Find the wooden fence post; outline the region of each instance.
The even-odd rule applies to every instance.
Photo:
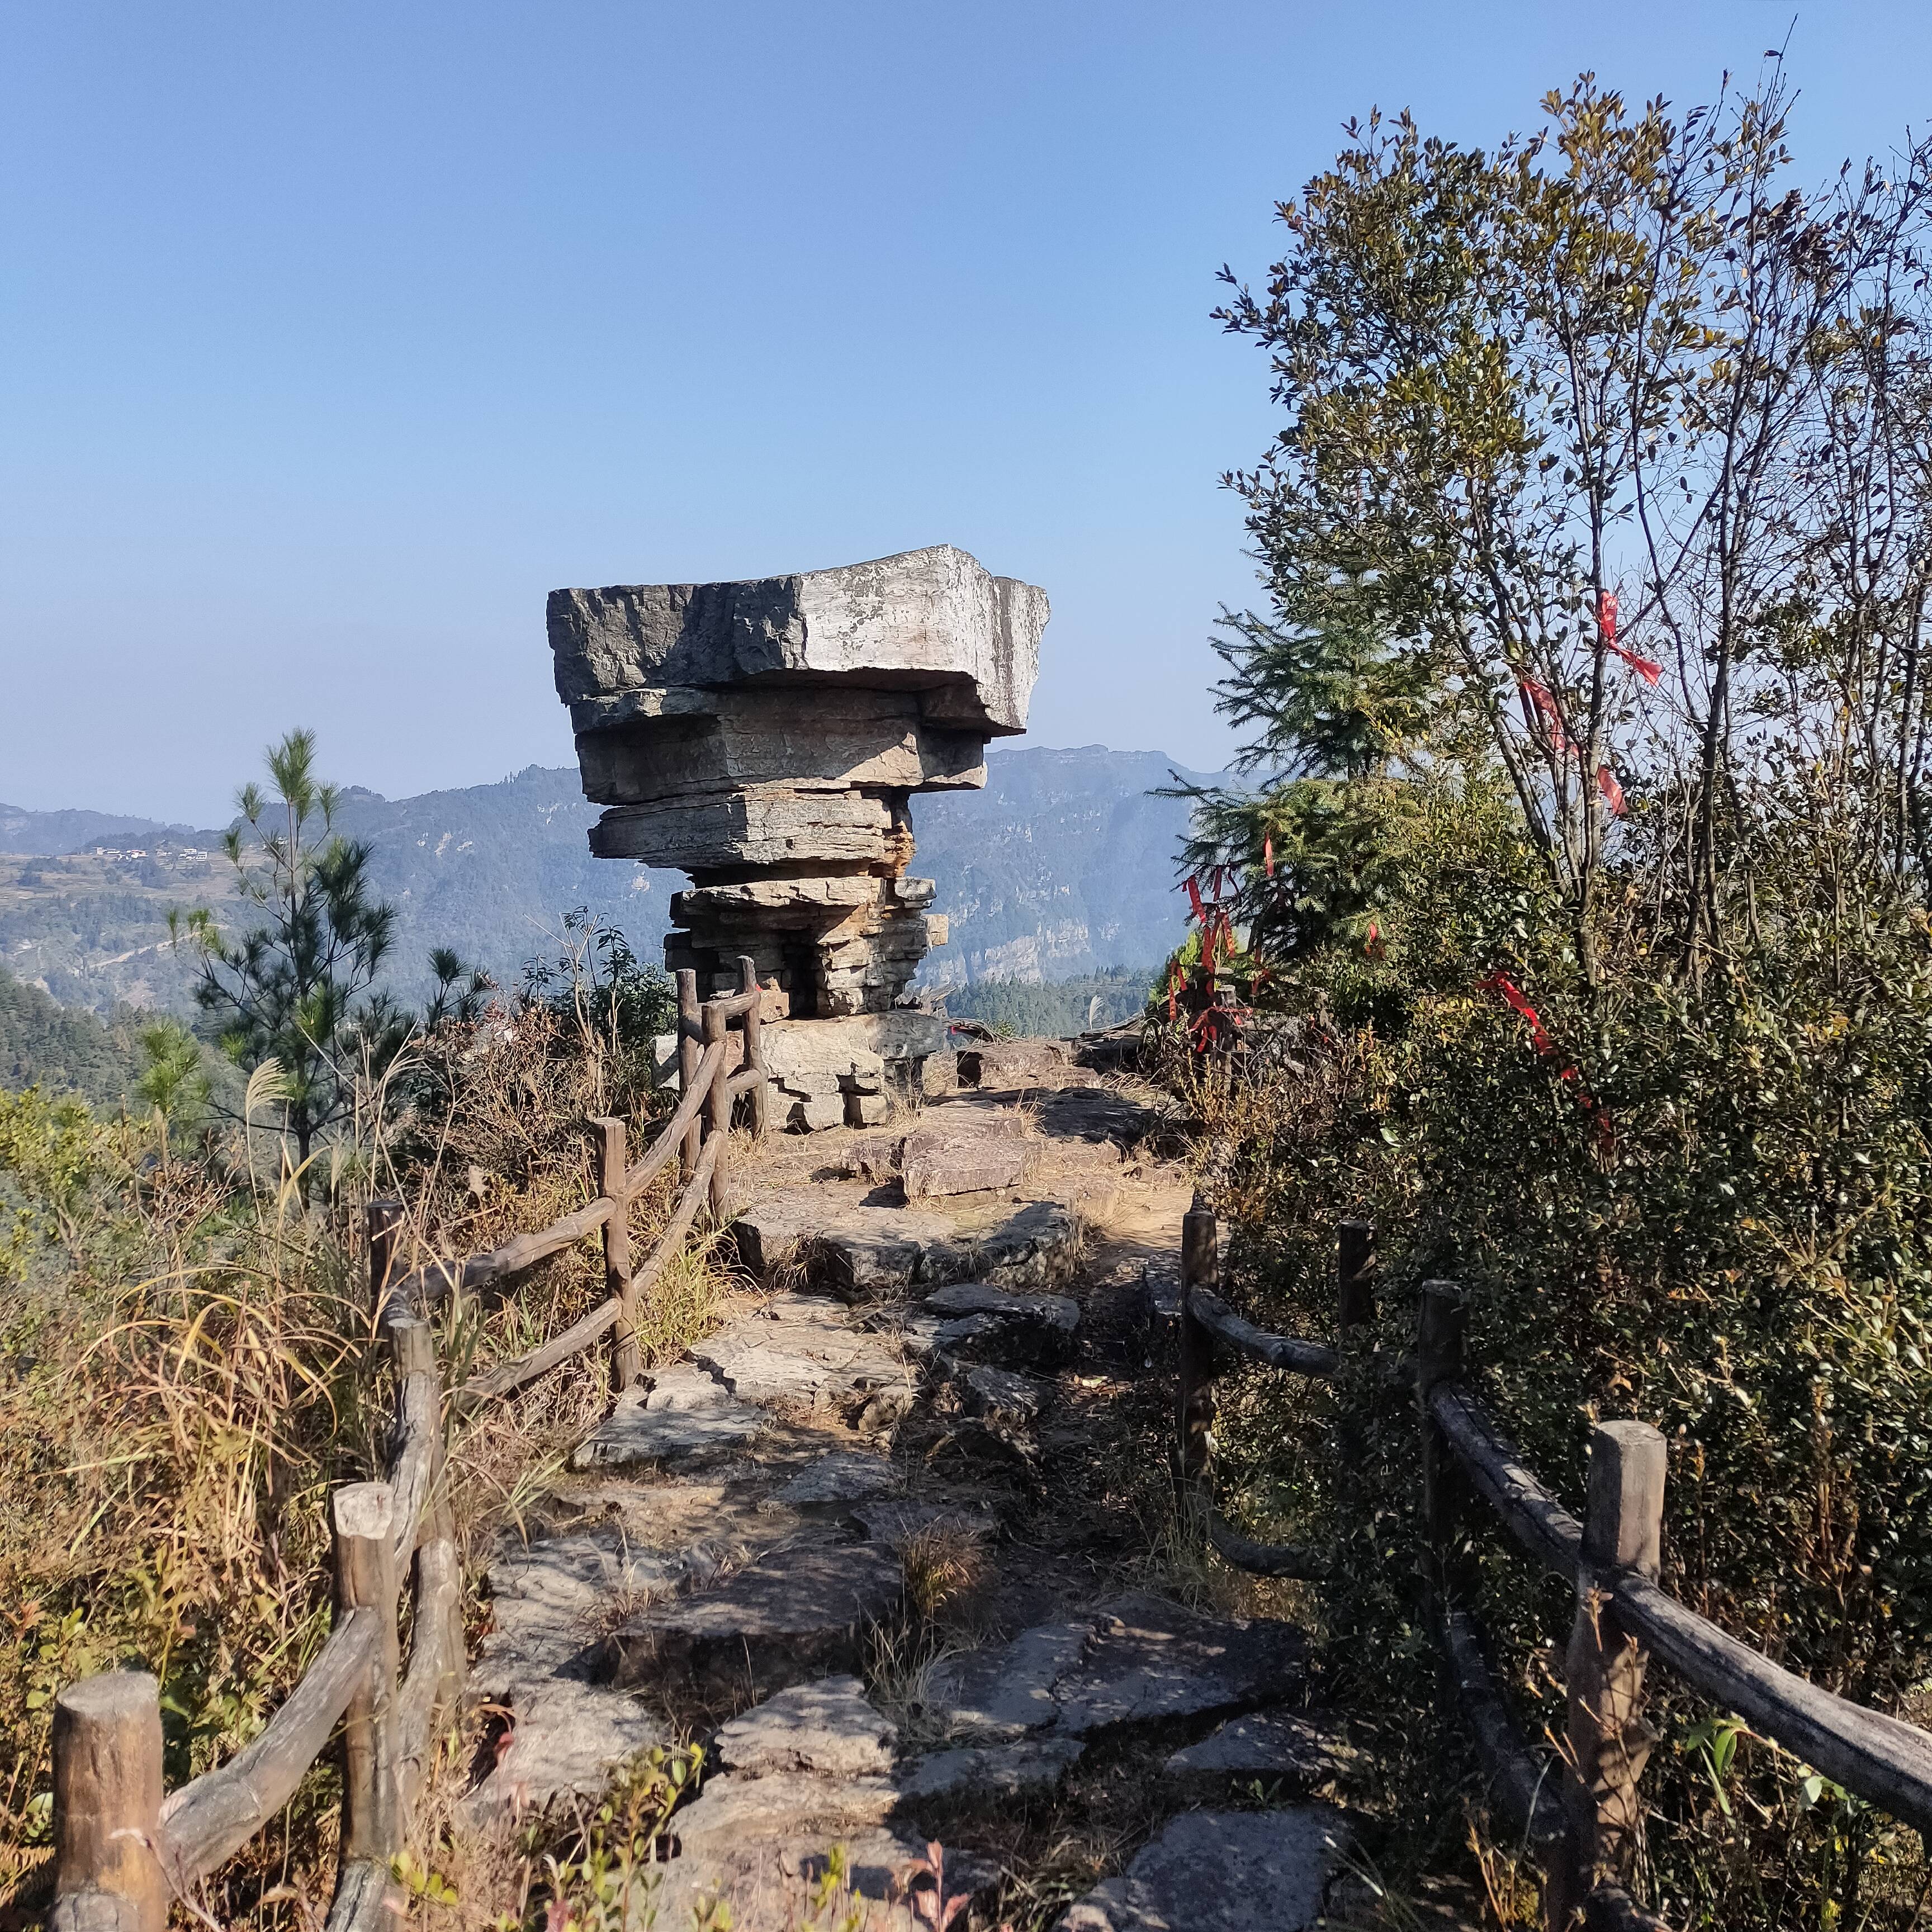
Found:
[[[706,1137],[718,1138],[710,1180],[710,1206],[713,1223],[723,1226],[729,1209],[729,1165],[730,1104],[728,1062],[722,1058],[706,1099]],[[702,1040],[704,1048],[726,1040],[729,1025],[721,1006],[708,1003],[702,1010]]]
[[[761,1035],[761,999],[755,962],[748,956],[740,956],[737,961],[741,993],[760,995],[753,998],[743,1017],[746,1066],[764,1072]],[[769,1080],[760,1078],[751,1089],[752,1130],[754,1138],[763,1138],[768,1124],[770,1103]]]
[[[1182,1235],[1182,1290],[1178,1349],[1179,1375],[1176,1416],[1176,1478],[1184,1510],[1204,1504],[1210,1480],[1210,1433],[1214,1415],[1212,1335],[1193,1313],[1190,1294],[1196,1286],[1213,1292],[1219,1282],[1218,1230],[1216,1217],[1197,1192],[1192,1207],[1184,1218]]]
[[[679,1088],[681,1100],[688,1095],[695,1079],[700,1054],[700,1010],[694,969],[680,969],[676,974],[678,1001]],[[686,1179],[694,1172],[700,1151],[702,1134],[701,1121],[694,1119],[684,1138],[681,1156],[682,1172]]]
[[[628,1388],[637,1380],[641,1365],[635,1332],[635,1312],[628,1209],[623,1188],[628,1163],[626,1125],[620,1118],[594,1118],[590,1123],[598,1138],[599,1192],[612,1204],[612,1211],[602,1230],[606,1294],[620,1300],[622,1310],[613,1328],[613,1364],[615,1384],[620,1390]]]
[[[1593,1430],[1576,1616],[1566,1658],[1568,1706],[1564,1800],[1570,1832],[1546,1890],[1545,1925],[1552,1932],[1574,1924],[1598,1884],[1628,1880],[1643,1815],[1639,1784],[1654,1739],[1642,1716],[1648,1652],[1621,1623],[1606,1587],[1606,1572],[1628,1568],[1655,1581],[1659,1572],[1667,1451],[1660,1432],[1638,1420],[1600,1423]]]
[[[380,1634],[374,1658],[344,1714],[341,1842],[343,1859],[388,1860],[403,1848],[397,1780],[396,1699],[399,1668],[392,1493],[387,1484],[364,1483],[339,1487],[331,1498],[338,1618],[364,1610],[376,1617]]]
[[[49,1921],[55,1932],[165,1932],[171,1892],[159,1856],[163,1782],[163,1743],[157,1678],[147,1672],[116,1672],[88,1677],[61,1690],[55,1702],[52,1734],[56,1902]]]
[[[1422,1507],[1425,1539],[1424,1571],[1432,1610],[1446,1611],[1453,1544],[1462,1513],[1462,1486],[1452,1452],[1430,1412],[1429,1396],[1438,1383],[1460,1378],[1463,1368],[1466,1304],[1457,1284],[1442,1280],[1421,1283],[1416,1360],[1416,1390],[1421,1435]]]
[[[400,1200],[387,1198],[370,1201],[365,1209],[371,1310],[380,1321],[385,1313],[387,1294],[399,1272],[397,1265],[402,1232],[406,1220],[405,1206]]]
[[[1341,1222],[1337,1228],[1337,1327],[1345,1337],[1350,1330],[1372,1324],[1375,1319],[1374,1276],[1375,1258],[1373,1228],[1366,1221],[1351,1220]]]

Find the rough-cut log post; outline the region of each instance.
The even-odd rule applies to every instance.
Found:
[[[50,1925],[74,1932],[165,1932],[171,1893],[158,1852],[163,1786],[163,1744],[157,1679],[145,1672],[101,1673],[69,1685],[56,1699],[52,1736],[56,1901]]]
[[[746,1067],[764,1072],[760,1000],[753,999],[743,1018]],[[770,1105],[769,1077],[755,1082],[750,1090],[752,1130],[754,1138],[763,1138],[768,1125]],[[750,956],[740,955],[737,962],[741,994],[755,992],[759,985],[755,962]]]
[[[399,1668],[392,1493],[386,1484],[364,1483],[340,1487],[331,1498],[338,1618],[366,1610],[378,1618],[379,1642],[367,1676],[349,1704],[344,1720],[342,1855],[344,1860],[391,1858],[402,1849],[394,1717]]]
[[[678,1003],[679,1076],[680,1097],[688,1095],[694,1083],[700,1056],[700,1011],[695,970],[682,968],[676,974]],[[702,1123],[694,1118],[685,1136],[681,1160],[682,1176],[688,1180],[695,1168],[702,1138]]]
[[[1452,1451],[1429,1411],[1429,1394],[1439,1383],[1460,1378],[1463,1366],[1466,1303],[1456,1283],[1432,1280],[1421,1284],[1416,1364],[1416,1389],[1421,1430],[1422,1504],[1425,1538],[1424,1574],[1436,1613],[1444,1612],[1452,1549],[1462,1511],[1463,1486]]]
[[[728,1216],[729,1202],[729,1137],[731,1102],[728,1089],[728,1058],[719,1064],[706,1100],[705,1123],[705,1137],[718,1137],[719,1143],[710,1174],[710,1204],[713,1223],[722,1226]],[[725,1040],[729,1026],[722,1009],[714,1003],[703,1008],[702,1037],[704,1047]]]
[[[1184,1510],[1205,1506],[1208,1500],[1210,1436],[1215,1411],[1212,1385],[1214,1342],[1211,1334],[1192,1312],[1191,1292],[1198,1288],[1212,1292],[1219,1284],[1218,1231],[1215,1216],[1197,1192],[1192,1210],[1184,1217],[1182,1238],[1182,1292],[1179,1338],[1179,1381],[1177,1404],[1176,1474]]]
[[[628,1164],[627,1126],[622,1118],[602,1117],[590,1122],[598,1141],[599,1193],[612,1203],[612,1213],[602,1228],[606,1295],[620,1300],[623,1310],[613,1328],[613,1366],[615,1383],[619,1390],[628,1388],[637,1379],[641,1366],[635,1334],[635,1311],[632,1280],[631,1246],[625,1186]]]
[[[1348,1330],[1370,1325],[1375,1321],[1374,1276],[1375,1259],[1373,1228],[1366,1222],[1353,1220],[1341,1222],[1337,1230],[1337,1326],[1345,1338]]]
[[[404,1204],[398,1199],[382,1199],[370,1202],[366,1210],[366,1219],[371,1310],[380,1317],[383,1311],[388,1292],[402,1273],[399,1263],[401,1234],[406,1220]]]
[[[1609,1571],[1630,1569],[1654,1581],[1658,1574],[1667,1455],[1664,1438],[1655,1427],[1634,1420],[1598,1424],[1592,1433],[1582,1558],[1577,1578],[1577,1606],[1566,1660],[1568,1714],[1564,1802],[1570,1825],[1568,1842],[1546,1888],[1546,1926],[1569,1928],[1598,1884],[1628,1882],[1643,1813],[1639,1783],[1654,1739],[1642,1715],[1648,1651],[1624,1628],[1605,1586]]]
[[[1336,1250],[1336,1340],[1346,1365],[1372,1328],[1375,1317],[1373,1288],[1374,1250],[1372,1228],[1366,1222],[1349,1220],[1338,1225]],[[1356,1471],[1363,1462],[1364,1432],[1359,1408],[1363,1393],[1346,1374],[1340,1384],[1340,1400],[1334,1438],[1336,1466],[1343,1473]]]

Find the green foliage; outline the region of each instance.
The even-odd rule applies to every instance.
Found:
[[[1550,135],[1479,153],[1373,119],[1285,215],[1294,238],[1263,299],[1240,294],[1226,320],[1269,347],[1288,426],[1243,490],[1276,616],[1240,628],[1222,704],[1257,734],[1243,761],[1263,785],[1198,795],[1190,864],[1222,868],[1292,1056],[1192,1072],[1238,1239],[1234,1275],[1273,1325],[1328,1331],[1335,1222],[1371,1219],[1385,1256],[1378,1342],[1391,1358],[1411,1345],[1421,1280],[1453,1278],[1468,1294],[1472,1372],[1534,1468],[1579,1508],[1589,1424],[1636,1415],[1670,1442],[1665,1582],[1694,1609],[1821,1684],[1887,1710],[1910,1708],[1932,1666],[1932,969],[1920,632],[1932,515],[1932,415],[1918,355],[1932,302],[1916,270],[1931,218],[1925,152],[1809,195],[1784,184],[1783,88],[1674,122],[1658,103],[1634,112],[1587,78],[1549,101]],[[1682,1747],[1653,1760],[1637,1888],[1675,1924],[1906,1924],[1917,1848],[1892,1824],[1674,1684],[1657,1684],[1654,1722]],[[1403,1557],[1415,1543],[1414,1421],[1386,1408],[1367,1373],[1342,1390],[1355,1454],[1330,1456],[1330,1396],[1253,1384],[1232,1388],[1218,1425],[1229,1484],[1256,1528],[1336,1551],[1325,1604],[1338,1682],[1391,1730],[1435,1694],[1433,1648]],[[1558,1684],[1546,1660],[1571,1605],[1478,1518],[1451,1583],[1486,1624],[1526,1736],[1562,1730]],[[1424,1778],[1400,1804],[1439,1822],[1457,1801]],[[1324,628],[1330,596],[1354,628]]]
[[[211,1096],[211,1082],[202,1064],[200,1042],[177,1022],[164,1018],[144,1028],[140,1038],[144,1064],[134,1089],[135,1096],[150,1106],[161,1122],[164,1138],[169,1129],[188,1124],[206,1108]]]
[[[36,1247],[69,1237],[88,1184],[94,1174],[101,1136],[85,1102],[70,1097],[50,1096],[35,1086],[16,1093],[0,1089],[0,1179],[13,1198],[10,1227],[0,1249],[0,1272],[23,1280]],[[0,1212],[4,1212],[5,1197],[0,1195]]]

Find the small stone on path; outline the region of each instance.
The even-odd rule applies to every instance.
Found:
[[[649,1390],[635,1388],[620,1395],[608,1418],[572,1455],[571,1468],[580,1472],[679,1460],[724,1450],[760,1432],[770,1419],[758,1409],[736,1399],[704,1369],[680,1364],[657,1374]]]
[[[902,1767],[896,1780],[908,1803],[1016,1798],[1033,1796],[1056,1788],[1085,1749],[1080,1740],[1047,1738],[996,1746],[955,1748],[921,1757]]]
[[[1302,1790],[1332,1780],[1343,1767],[1346,1754],[1331,1733],[1299,1712],[1266,1710],[1228,1720],[1201,1742],[1173,1753],[1162,1766],[1166,1776],[1178,1782],[1208,1778],[1293,1780]]]
[[[713,1742],[717,1762],[726,1769],[742,1774],[809,1772],[822,1776],[850,1778],[885,1776],[892,1769],[897,1728],[865,1699],[862,1684],[856,1676],[842,1676],[820,1679],[781,1692],[722,1726]]]
[[[1136,1856],[1125,1872],[1102,1882],[1058,1921],[1057,1932],[1311,1932],[1322,1921],[1324,1897],[1342,1834],[1340,1814],[1322,1807],[1300,1807],[1260,1812],[1191,1812],[1177,1818]]]
[[[1024,1427],[1036,1419],[1044,1395],[1040,1384],[1024,1375],[982,1365],[972,1369],[965,1378],[969,1406],[983,1419]]]

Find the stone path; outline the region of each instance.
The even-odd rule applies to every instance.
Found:
[[[785,1924],[836,1844],[880,1927],[912,1927],[907,1901],[930,1840],[944,1844],[946,1891],[1028,1916],[1028,1856],[1095,1814],[1096,1791],[1126,1795],[1132,1825],[1114,1833],[1102,1882],[1058,1915],[1069,1932],[1175,1927],[1289,1932],[1316,1924],[1346,1832],[1341,1811],[1318,1802],[1344,1764],[1340,1745],[1306,1704],[1302,1636],[1288,1624],[1205,1614],[1148,1587],[1159,1579],[1094,1498],[1116,1476],[1107,1405],[1168,1399],[1155,1334],[1173,1294],[1185,1177],[1161,1159],[1162,1122],[1141,1095],[1074,1070],[1063,1088],[974,1091],[932,1103],[897,1128],[777,1137],[746,1165],[737,1245],[758,1292],[680,1362],[620,1400],[489,1573],[494,1613],[473,1682],[512,1726],[467,1810],[482,1825],[568,1796],[594,1798],[629,1754],[686,1736],[707,1746],[702,1790],[672,1819],[676,1853],[662,1874],[657,1924],[682,1928],[707,1900],[728,1898],[740,1932]]]

